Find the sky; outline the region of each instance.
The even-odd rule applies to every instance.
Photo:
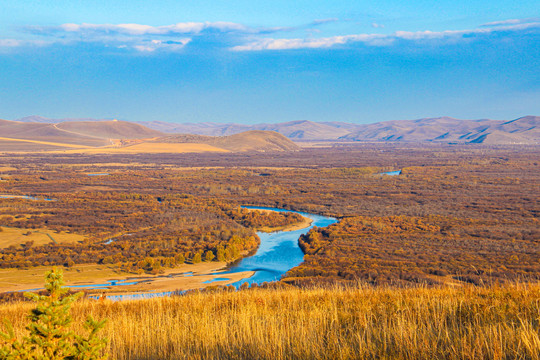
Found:
[[[369,123],[380,121],[445,116],[466,119],[490,118],[511,120],[525,115],[540,115],[540,7],[537,0],[451,0],[308,1],[258,0],[140,1],[0,0],[0,118],[12,120],[32,115],[54,118],[102,118],[135,121],[268,123],[300,120]]]

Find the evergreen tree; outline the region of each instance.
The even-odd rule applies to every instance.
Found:
[[[82,293],[72,294],[67,294],[68,290],[64,286],[63,273],[55,268],[47,273],[45,288],[49,294],[41,295],[25,292],[25,296],[36,302],[36,306],[28,317],[30,323],[26,328],[29,332],[29,336],[19,341],[16,337],[12,326],[8,321],[4,321],[7,332],[0,334],[5,343],[0,349],[0,360],[58,360],[62,359],[71,360],[91,360],[106,359],[101,354],[106,345],[106,339],[97,337],[97,332],[105,325],[105,320],[96,321],[89,315],[83,326],[90,332],[86,337],[75,334],[69,329],[72,319],[70,315],[70,308],[72,303],[81,297]]]

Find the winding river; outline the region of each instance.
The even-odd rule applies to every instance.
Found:
[[[325,227],[337,222],[336,218],[301,212],[296,212],[301,215],[312,220],[311,226],[302,229],[290,231],[280,231],[269,233],[257,232],[261,242],[257,252],[252,256],[244,258],[237,264],[232,266],[229,270],[221,274],[233,273],[245,271],[256,271],[252,277],[233,283],[233,285],[237,287],[246,282],[249,284],[254,283],[260,284],[266,282],[277,281],[290,269],[299,265],[303,262],[304,255],[298,244],[298,240],[301,235],[306,233],[315,226],[320,227]],[[255,210],[270,210],[280,212],[295,212],[276,208],[258,207],[253,207],[247,206],[244,208]]]
[[[205,282],[206,283],[228,280],[227,275],[248,271],[253,271],[254,273],[251,277],[243,279],[232,284],[234,286],[238,288],[244,283],[252,284],[253,283],[261,284],[265,282],[277,281],[290,269],[299,265],[303,262],[304,255],[298,244],[298,240],[301,235],[306,233],[315,226],[320,227],[325,227],[338,222],[335,218],[318,215],[275,208],[244,206],[248,209],[258,210],[270,210],[280,212],[295,212],[303,216],[312,220],[311,225],[303,229],[288,231],[278,231],[270,233],[258,232],[257,233],[261,240],[260,245],[254,255],[244,258],[224,271],[213,272],[206,274],[198,274],[198,276],[203,275],[219,275],[219,277]],[[129,300],[172,295],[173,292],[149,292],[120,295],[111,295],[107,298],[114,301],[119,300]],[[132,285],[132,282],[126,282],[118,281],[114,283],[100,284],[97,286],[78,286],[90,288],[110,288],[113,286]],[[183,276],[193,276],[190,273]]]

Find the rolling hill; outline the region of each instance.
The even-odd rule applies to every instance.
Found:
[[[430,142],[453,143],[490,144],[540,144],[540,116],[526,116],[510,121],[485,119],[473,120],[461,120],[448,117],[428,118],[413,120],[402,120],[379,122],[368,124],[358,124],[338,122],[327,122],[295,121],[272,124],[257,124],[253,125],[237,124],[202,123],[198,124],[191,123],[183,124],[160,122],[143,122],[146,126],[165,132],[178,132],[217,136],[229,135],[250,130],[269,130],[278,132],[295,141],[345,141],[392,142]]]
[[[99,142],[103,143],[103,138],[132,139],[140,139],[163,136],[167,134],[189,134],[224,137],[248,131],[271,131],[279,133],[294,141],[397,142],[421,142],[479,144],[540,144],[540,116],[526,116],[511,121],[486,119],[470,120],[462,120],[449,117],[425,118],[414,120],[400,120],[361,124],[338,122],[314,122],[305,120],[268,124],[228,124],[206,122],[202,123],[173,123],[157,121],[131,123],[120,121],[111,128],[111,120],[85,120],[68,119],[55,125],[55,120],[34,116],[24,118],[15,126],[12,121],[10,127],[19,129],[18,136],[24,132],[25,138],[37,139],[36,135],[41,135],[38,140],[47,141],[57,141],[60,135],[57,130],[74,132],[77,137],[69,143],[76,144],[89,144]],[[0,122],[0,136],[5,136],[2,127]],[[30,121],[40,121],[27,127]]]
[[[104,146],[110,144],[109,140],[105,138],[67,131],[60,128],[56,124],[38,123],[29,123],[4,120],[0,120],[0,136],[5,139],[25,140],[29,142],[46,142],[58,144],[68,144],[84,146]]]
[[[206,123],[187,123],[183,124],[160,122],[139,122],[144,125],[168,133],[183,133],[214,136],[224,136],[236,134],[241,132],[258,130],[269,131],[275,131],[293,140],[319,140],[336,139],[347,134],[351,131],[336,126],[304,120],[300,121],[294,121],[271,124],[260,124],[250,125],[229,123],[225,124],[204,122]]]
[[[409,120],[391,121],[362,125],[347,135],[339,138],[343,140],[362,141],[386,141],[464,143],[479,144],[540,144],[540,117],[534,116],[527,116],[510,121],[504,121],[484,119],[476,120],[462,120],[446,117]]]
[[[21,151],[33,152],[38,151],[60,151],[64,152],[93,154],[104,153],[174,153],[197,152],[230,152],[259,151],[296,151],[299,147],[283,135],[270,131],[250,131],[229,136],[216,137],[195,135],[167,135],[161,132],[136,123],[114,120],[92,121],[69,121],[58,123],[50,123],[43,120],[38,122],[0,120],[0,151],[6,152]]]
[[[172,135],[156,139],[151,142],[158,143],[191,143],[204,144],[234,152],[255,151],[292,151],[299,150],[300,147],[283,135],[273,131],[252,130],[228,136],[219,136],[219,137],[200,135]]]
[[[148,128],[142,125],[130,122],[122,121],[112,120],[110,121],[101,121],[95,122],[89,121],[79,122],[75,121],[69,122],[64,122],[59,124],[53,125],[60,130],[75,134],[108,139],[143,139],[155,137],[164,135],[162,132]]]

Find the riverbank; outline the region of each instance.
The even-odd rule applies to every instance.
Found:
[[[114,281],[118,283],[127,282],[137,282],[137,284],[129,285],[122,285],[121,292],[116,286],[110,285],[112,291],[103,288],[87,291],[91,293],[100,293],[104,292],[119,293],[126,293],[184,290],[203,288],[218,285],[227,285],[251,276],[254,272],[244,272],[226,275],[229,280],[216,282],[211,280],[225,277],[220,275],[219,270],[226,270],[227,262],[203,262],[196,264],[183,264],[173,269],[164,269],[164,273],[157,275],[138,275],[122,271],[112,266],[106,265],[88,264],[76,265],[70,268],[63,268],[66,286],[76,286],[81,290],[99,286]],[[50,266],[40,266],[28,269],[0,269],[0,293],[9,291],[16,292],[43,288],[44,274],[50,270]],[[83,288],[82,285],[89,285]]]

